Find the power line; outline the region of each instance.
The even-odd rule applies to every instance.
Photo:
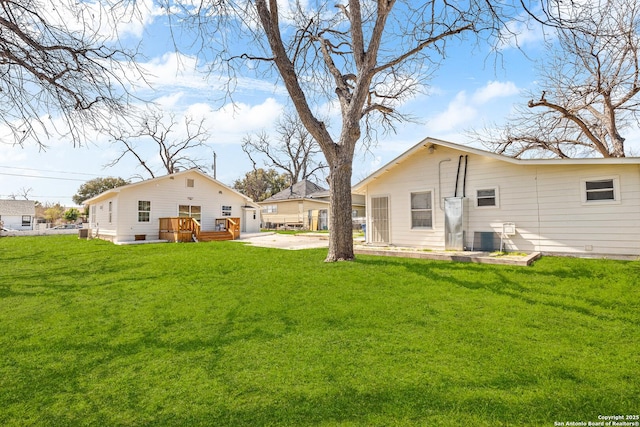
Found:
[[[53,196],[45,195],[47,196],[39,195],[34,195],[28,194],[29,199],[27,200],[31,200],[31,198],[38,198],[59,199],[71,199],[74,197],[70,196]],[[0,198],[9,198],[17,195],[13,194],[5,194],[7,195],[0,194]],[[22,200],[24,199],[18,198],[15,199],[18,200]],[[18,197],[23,197],[21,196],[17,196]]]
[[[0,175],[15,176],[21,177],[36,178],[50,179],[57,180],[74,181],[85,182],[86,180],[87,179],[66,178],[58,177],[42,176],[34,175],[30,175],[16,174],[4,172],[0,172]]]
[[[64,174],[81,175],[94,176],[98,177],[104,175],[100,175],[88,173],[84,173],[64,171],[49,170],[43,169],[30,168],[22,167],[8,166],[0,165],[0,168],[11,169],[25,170],[29,171],[44,172],[57,173]]]

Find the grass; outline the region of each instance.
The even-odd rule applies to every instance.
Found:
[[[93,426],[138,425],[293,426],[533,425],[548,426],[567,421],[598,421],[598,416],[639,413],[640,263],[543,257],[532,267],[491,266],[359,255],[356,262],[325,264],[326,249],[291,251],[251,247],[235,242],[117,246],[104,242],[79,240],[72,236],[0,238],[0,425]]]

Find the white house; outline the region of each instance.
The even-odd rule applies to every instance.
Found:
[[[28,200],[0,200],[0,221],[4,228],[15,230],[33,230],[33,225],[35,221],[36,212],[35,207],[35,202]]]
[[[259,206],[249,198],[196,169],[184,171],[124,186],[106,191],[84,202],[89,208],[89,227],[93,236],[113,241],[117,243],[138,240],[156,240],[160,238],[161,219],[172,218],[193,218],[197,221],[203,232],[219,231],[227,219],[239,219],[239,233],[260,232]]]
[[[582,255],[640,255],[640,158],[530,159],[516,159],[427,137],[416,145],[354,186],[353,192],[366,195],[367,213],[366,241],[370,244],[407,246],[444,250],[490,250],[533,251]]]

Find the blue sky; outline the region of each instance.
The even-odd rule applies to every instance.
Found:
[[[516,49],[505,47],[497,61],[488,54],[488,47],[471,47],[464,43],[447,50],[447,58],[434,76],[427,93],[413,98],[401,107],[403,111],[417,118],[420,123],[406,123],[397,125],[397,134],[381,135],[376,146],[358,153],[354,162],[354,183],[360,180],[425,137],[430,136],[458,143],[469,142],[464,131],[495,122],[500,123],[507,117],[515,104],[528,101],[521,94],[523,90],[531,89],[535,83],[534,63]],[[217,178],[228,186],[251,169],[251,163],[241,148],[242,138],[249,133],[269,132],[287,102],[285,90],[273,82],[247,78],[240,79],[234,97],[235,105],[220,103],[220,93],[198,70],[196,59],[175,53],[168,37],[166,26],[151,13],[144,20],[145,24],[122,24],[120,34],[132,41],[142,41],[147,60],[142,64],[150,73],[154,90],[142,87],[135,90],[145,98],[152,99],[167,111],[174,112],[179,118],[186,114],[204,118],[211,134],[207,148],[196,154],[201,158],[213,158],[213,151],[217,154]],[[0,198],[8,198],[11,193],[20,194],[29,188],[29,198],[43,202],[58,202],[67,206],[73,205],[71,198],[81,184],[96,177],[116,176],[127,179],[144,172],[132,157],[126,157],[114,167],[103,167],[118,155],[119,149],[98,133],[83,147],[75,149],[70,141],[53,139],[48,142],[49,148],[41,152],[34,142],[23,147],[0,144]],[[534,30],[521,34],[520,44],[530,57],[537,58],[542,52],[541,35]]]

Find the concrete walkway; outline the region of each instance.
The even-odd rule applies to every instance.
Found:
[[[537,252],[531,254],[519,255],[503,255],[497,256],[487,252],[469,251],[458,252],[444,251],[429,251],[406,247],[383,247],[366,245],[360,241],[356,241],[354,245],[355,254],[425,259],[492,264],[524,266],[531,265],[541,254]],[[296,250],[328,247],[329,234],[321,233],[281,234],[269,232],[262,233],[248,234],[242,235],[240,239],[235,241],[251,244],[255,246],[291,250]]]
[[[259,233],[249,234],[246,233],[241,235],[240,239],[234,241],[248,243],[254,246],[292,250],[299,250],[304,249],[328,247],[328,241],[329,237],[327,233],[323,233],[280,234],[272,232],[263,232]]]
[[[475,263],[505,265],[524,266],[529,266],[536,260],[540,258],[541,254],[537,252],[521,255],[493,255],[489,252],[469,251],[456,252],[448,251],[435,251],[421,250],[413,248],[388,247],[382,248],[363,245],[356,245],[354,249],[355,253],[359,254],[424,259]]]

